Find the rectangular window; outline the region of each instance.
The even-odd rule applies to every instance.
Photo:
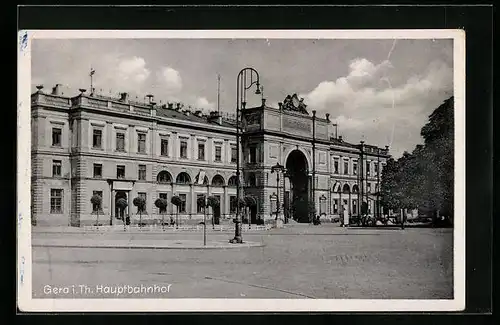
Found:
[[[187,140],[181,140],[180,145],[180,158],[187,159]]]
[[[62,164],[61,160],[53,160],[53,177],[60,177],[61,175],[61,168]]]
[[[253,146],[249,148],[250,153],[249,158],[249,162],[252,163],[256,163],[257,161],[257,151],[255,146]]]
[[[117,168],[117,177],[118,179],[122,179],[125,178],[125,166],[123,165],[118,165]]]
[[[102,130],[100,129],[94,129],[93,132],[93,148],[102,148]]]
[[[94,164],[93,167],[93,177],[96,178],[101,178],[102,176],[102,164]]]
[[[50,209],[51,213],[58,214],[63,213],[62,205],[63,191],[62,189],[51,189],[50,205]]]
[[[61,145],[61,139],[62,129],[60,128],[52,128],[52,146],[56,146],[60,147]]]
[[[235,196],[230,196],[230,213],[236,213],[237,205],[236,206],[237,201],[237,197]]]
[[[335,174],[339,174],[339,160],[340,159],[336,158],[334,160],[334,172]]]
[[[333,212],[334,214],[338,214],[339,212],[339,201],[338,199],[334,199]]]
[[[216,145],[215,148],[215,161],[217,162],[221,162],[222,160],[222,149],[221,145]]]
[[[96,195],[100,196],[101,198],[101,205],[100,207],[96,206],[98,205],[92,204],[92,210],[93,212],[97,212],[99,210],[101,213],[102,209],[102,204],[103,192],[101,191],[93,191],[93,196]]]
[[[370,176],[370,162],[367,161],[366,164],[366,175],[369,176]]]
[[[146,180],[146,165],[139,165],[138,168],[138,179],[141,180]]]
[[[205,160],[205,143],[203,142],[199,142],[198,145],[198,160]]]
[[[357,163],[355,162],[353,162],[353,175],[357,175]]]
[[[367,183],[367,192],[370,193],[371,193],[371,183]]]
[[[168,194],[166,193],[159,193],[159,198],[163,199],[168,200]],[[159,210],[159,214],[160,213],[166,212],[166,207],[165,209],[161,210],[163,209],[157,209]],[[170,202],[169,203],[170,205]]]
[[[168,156],[168,139],[161,139],[161,155],[164,156]]]
[[[181,203],[179,207],[179,212],[181,213],[185,213],[186,211],[186,207],[187,195],[185,194],[179,194],[179,198],[181,199]]]
[[[379,176],[379,166],[377,162],[374,162],[374,166],[375,176]]]
[[[231,145],[231,163],[236,163],[237,161],[237,146],[235,145]]]
[[[344,175],[348,175],[349,173],[349,163],[346,159],[344,162],[344,166],[343,171]]]
[[[197,213],[203,213],[204,211],[204,204],[202,201],[200,205],[200,200],[206,196],[203,194],[197,194]]]
[[[357,210],[357,200],[352,200],[352,212],[353,214],[357,214],[358,213]]]
[[[145,153],[146,151],[146,134],[144,133],[138,133],[138,152],[141,153]]]
[[[117,133],[116,136],[116,150],[122,152],[126,151],[125,150],[125,134],[123,133]]]

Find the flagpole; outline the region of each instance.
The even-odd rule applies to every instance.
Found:
[[[92,94],[94,93],[93,82],[93,76],[95,72],[95,71],[92,67],[91,65],[90,74],[90,83],[91,81],[90,88],[90,93]]]

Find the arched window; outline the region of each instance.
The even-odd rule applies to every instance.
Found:
[[[231,176],[228,181],[228,186],[232,187],[236,187],[237,185],[237,177],[235,176]]]
[[[191,179],[189,175],[185,172],[181,172],[177,177],[176,179],[176,183],[181,184],[187,184],[191,183]]]
[[[350,192],[350,188],[348,184],[345,184],[343,187],[343,193],[348,193]]]
[[[158,172],[157,178],[157,182],[160,183],[170,183],[172,182],[172,178],[169,172],[164,170],[159,173]]]
[[[352,192],[354,193],[358,193],[359,192],[359,188],[357,184],[355,184],[354,186],[353,184]]]
[[[336,182],[333,187],[332,190],[332,191],[336,193],[340,193],[341,191],[341,184],[338,182]]]
[[[224,186],[225,182],[224,183],[224,178],[220,175],[215,175],[212,180],[212,186]]]
[[[248,180],[248,186],[253,187],[257,186],[256,185],[256,178],[255,173],[249,173]]]

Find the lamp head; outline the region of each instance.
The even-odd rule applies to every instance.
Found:
[[[260,94],[261,94],[260,86],[258,82],[257,82],[256,86],[257,88],[255,94],[259,95]]]

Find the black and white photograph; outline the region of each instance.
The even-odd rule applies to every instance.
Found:
[[[465,34],[457,30],[327,30],[192,31],[26,30],[18,33],[19,106],[18,111],[18,260],[21,266],[17,287],[20,308],[27,311],[455,311],[464,309],[465,281]]]

